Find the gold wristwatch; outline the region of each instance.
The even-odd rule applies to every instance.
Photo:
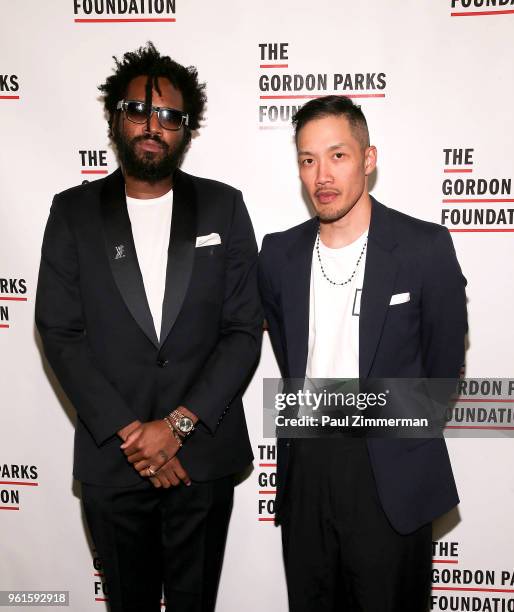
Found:
[[[194,424],[191,418],[183,414],[179,409],[176,409],[170,413],[168,417],[170,421],[174,428],[180,436],[184,438],[191,434],[194,429]]]

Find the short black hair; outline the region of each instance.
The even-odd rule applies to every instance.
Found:
[[[160,94],[157,80],[159,77],[168,79],[174,87],[182,93],[184,104],[184,110],[189,116],[188,134],[190,138],[190,131],[199,129],[206,102],[205,83],[199,83],[197,69],[192,66],[186,68],[173,60],[168,56],[161,55],[150,40],[145,46],[131,52],[126,52],[120,60],[113,56],[116,65],[114,74],[108,77],[98,88],[103,94],[104,107],[108,116],[109,130],[111,134],[118,101],[124,98],[129,84],[134,78],[145,75],[149,77],[147,97],[153,87]]]
[[[303,126],[310,121],[328,116],[345,116],[349,122],[352,131],[361,144],[363,148],[369,147],[370,143],[367,122],[360,106],[356,105],[349,97],[340,95],[330,95],[313,99],[308,102],[299,109],[293,116],[292,121],[295,131],[295,139],[298,140],[298,135]]]

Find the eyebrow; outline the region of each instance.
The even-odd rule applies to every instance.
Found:
[[[334,150],[339,148],[348,147],[347,143],[342,142],[330,146],[328,149],[329,151]],[[297,155],[299,156],[304,155],[312,155],[314,154],[309,151],[304,150],[298,151]]]

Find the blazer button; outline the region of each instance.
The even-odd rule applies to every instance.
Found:
[[[168,364],[168,360],[158,360],[157,363],[158,366],[162,368],[166,367]]]

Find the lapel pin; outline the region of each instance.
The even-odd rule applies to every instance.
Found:
[[[115,260],[125,258],[126,254],[125,253],[125,247],[122,243],[122,245],[119,245],[115,246],[116,253],[115,256]]]

